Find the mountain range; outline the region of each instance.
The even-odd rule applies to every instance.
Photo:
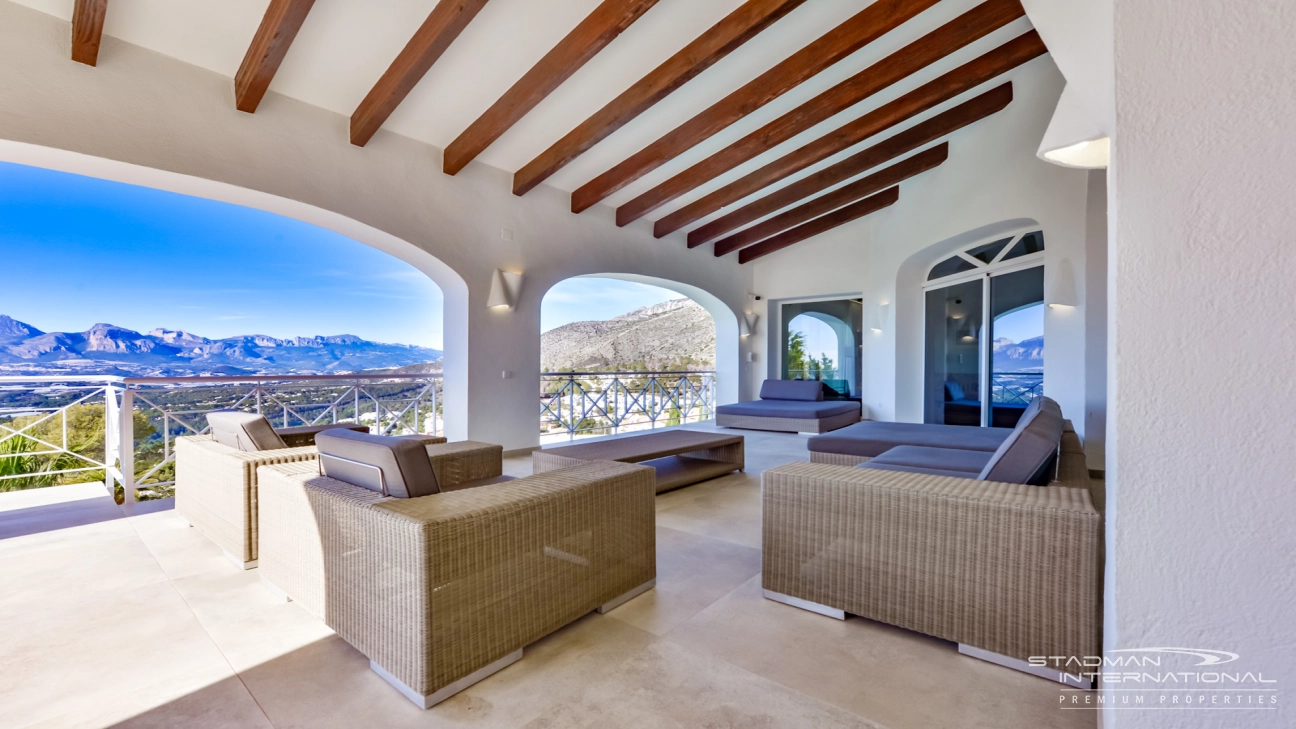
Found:
[[[1009,372],[1042,371],[1044,366],[1044,337],[1040,336],[1027,339],[1020,342],[1014,342],[1007,338],[999,338],[993,341],[993,356],[994,372]]]
[[[23,375],[65,374],[106,374],[130,376],[162,376],[276,374],[320,374],[403,367],[439,360],[443,354],[439,350],[409,345],[372,342],[353,335],[297,337],[281,339],[263,335],[245,335],[214,340],[185,331],[158,328],[144,333],[101,322],[82,332],[45,332],[25,323],[0,314],[0,374]]]
[[[671,368],[712,369],[715,361],[715,328],[713,318],[703,307],[688,299],[678,299],[652,306],[644,307],[605,321],[574,322],[543,333],[541,339],[542,368],[545,372],[639,368],[656,370]]]

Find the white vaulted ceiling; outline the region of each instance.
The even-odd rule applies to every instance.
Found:
[[[599,4],[599,0],[490,0],[382,127],[444,149]],[[739,0],[661,0],[475,159],[508,172],[515,172],[643,76],[743,3]],[[434,7],[438,0],[316,0],[269,90],[349,117]],[[871,0],[809,0],[550,177],[546,183],[568,192],[596,177],[871,4]],[[233,78],[270,0],[109,0],[103,33]],[[604,203],[621,205],[980,3],[975,0],[943,0],[903,25],[607,198]],[[653,220],[831,131],[845,123],[1022,34],[1032,26],[1022,17],[647,215]],[[1014,76],[1015,70],[878,135],[884,137],[914,125]],[[73,0],[13,0],[58,17],[71,19]],[[870,139],[758,193],[752,199],[803,177],[878,140]],[[110,44],[101,51],[99,65],[112,64]],[[256,114],[274,114],[273,104],[263,104]]]

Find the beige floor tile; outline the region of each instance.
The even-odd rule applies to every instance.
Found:
[[[710,654],[779,683],[895,729],[926,729],[930,727],[959,727],[997,729],[1016,727],[1094,727],[1095,717],[1078,712],[1062,712],[1057,707],[1061,685],[958,654],[955,644],[857,617],[840,621],[764,599],[757,576],[679,627],[664,639]]]
[[[609,673],[654,640],[653,636],[605,616],[590,615],[528,647],[522,660],[428,711],[420,710],[370,670],[368,659],[335,636],[242,672],[242,679],[278,729],[345,727],[517,727],[577,694],[593,681]]]
[[[759,479],[752,474],[731,474],[709,483],[710,488],[694,498],[669,508],[658,510],[657,525],[723,540],[757,549],[761,548],[761,504]]]
[[[608,613],[612,617],[657,635],[664,635],[760,572],[760,550],[707,537],[662,527],[657,528],[657,582],[655,588]]]
[[[266,588],[261,582],[258,570],[233,570],[219,569],[175,580],[174,585],[235,670],[242,671],[304,647],[334,634],[323,622],[308,613],[294,603],[285,601]]]
[[[555,708],[526,725],[529,729],[603,729],[607,727],[633,727],[640,729],[745,727],[822,729],[854,727],[875,728],[875,724],[719,660],[665,641],[650,646],[613,673],[592,684],[575,699]]]
[[[189,526],[186,521],[172,510],[132,517],[129,521],[137,531],[140,539],[147,546],[163,569],[172,580],[212,571],[232,573],[242,570],[223,555],[224,551],[208,538],[197,528]]]

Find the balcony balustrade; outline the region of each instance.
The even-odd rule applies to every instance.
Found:
[[[716,373],[712,370],[674,372],[664,371],[543,373],[541,377],[540,410],[542,443],[657,428],[714,418],[716,391]]]

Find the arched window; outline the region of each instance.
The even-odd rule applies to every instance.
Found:
[[[930,268],[925,286],[925,422],[957,425],[1013,427],[1028,404],[1042,393],[1044,377],[1044,236],[1041,230],[1026,230],[978,243],[936,263]]]

